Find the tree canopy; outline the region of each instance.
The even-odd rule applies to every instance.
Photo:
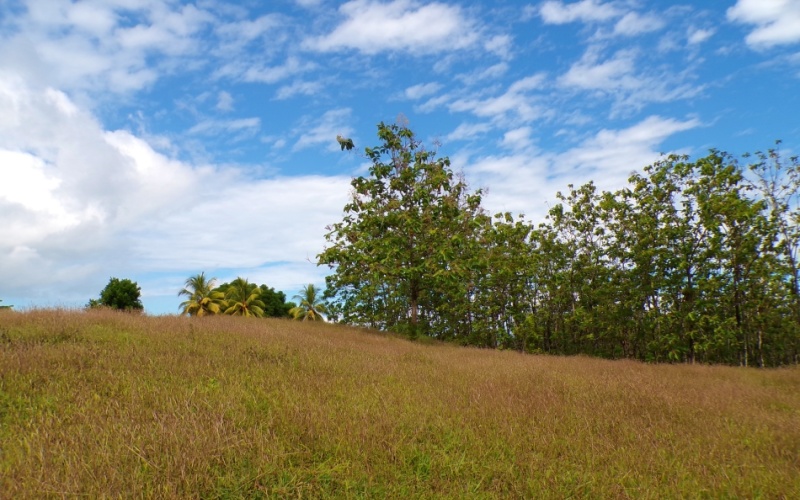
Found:
[[[706,362],[767,366],[800,362],[800,168],[797,158],[782,159],[777,149],[755,154],[747,169],[728,154],[713,150],[705,157],[667,156],[630,177],[628,185],[614,192],[599,192],[592,181],[557,195],[557,202],[538,226],[507,213],[488,217],[481,207],[481,191],[470,192],[464,180],[452,172],[449,160],[425,148],[407,127],[379,124],[379,145],[364,152],[372,164],[368,175],[352,179],[352,193],[341,221],[329,226],[319,263],[330,267],[327,296],[343,322],[474,345],[559,354],[584,354],[655,361]]]
[[[417,334],[431,334],[454,287],[460,289],[456,278],[462,270],[459,265],[463,249],[468,246],[466,237],[482,214],[480,192],[470,194],[465,183],[451,172],[449,159],[437,157],[436,151],[427,150],[408,127],[381,123],[378,127],[379,146],[364,149],[371,164],[368,177],[357,177],[350,183],[353,189],[350,201],[344,208],[344,220],[330,226],[326,238],[329,244],[318,257],[320,264],[327,265],[335,272],[327,278],[328,296],[335,299],[345,322]]]
[[[88,304],[90,308],[103,306],[114,309],[128,311],[139,311],[143,310],[143,305],[140,299],[141,290],[137,283],[127,279],[120,279],[112,277],[107,285],[100,293],[99,299],[91,299]]]
[[[185,288],[178,292],[178,296],[187,296],[187,300],[180,304],[182,310],[182,314],[187,314],[191,316],[202,316],[218,314],[225,308],[225,293],[214,289],[214,284],[217,278],[206,278],[203,271],[199,274],[188,278],[185,283]]]
[[[294,319],[316,321],[325,321],[324,315],[328,313],[327,306],[321,299],[321,294],[319,289],[312,284],[309,284],[302,289],[300,293],[292,297],[297,300],[299,305],[290,309],[289,313]]]

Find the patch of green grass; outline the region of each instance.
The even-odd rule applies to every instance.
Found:
[[[763,370],[700,366],[648,365],[634,362],[527,355],[407,341],[395,337],[332,325],[222,317],[199,318],[151,317],[105,312],[36,311],[3,314],[0,339],[0,493],[9,498],[134,496],[138,497],[267,498],[321,497],[552,498],[581,497],[604,498],[800,498],[800,369]]]

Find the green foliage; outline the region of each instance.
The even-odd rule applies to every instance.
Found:
[[[261,291],[257,285],[249,282],[246,278],[238,277],[225,287],[224,291],[227,307],[223,313],[229,315],[249,317],[263,317],[265,305],[261,298]]]
[[[262,284],[259,288],[260,292],[260,299],[264,304],[264,317],[286,317],[290,316],[290,310],[296,305],[292,302],[286,302],[286,295],[282,292]]]
[[[708,156],[692,161],[686,156],[667,156],[630,177],[628,186],[615,192],[599,192],[592,182],[557,195],[558,201],[538,228],[508,213],[487,217],[480,207],[481,192],[469,193],[463,180],[454,177],[448,160],[424,149],[409,128],[379,124],[380,146],[364,150],[372,163],[369,176],[354,178],[351,201],[345,206],[343,220],[329,227],[328,245],[318,259],[334,271],[327,281],[332,313],[349,323],[478,346],[560,354],[585,354],[652,361],[720,363],[771,366],[800,362],[800,168],[797,158],[783,159],[777,150],[755,154],[755,162],[745,169],[731,156],[713,149]]]
[[[187,314],[191,316],[202,316],[219,314],[227,307],[225,301],[225,295],[221,291],[213,289],[216,278],[206,278],[203,271],[199,274],[186,279],[185,288],[178,292],[178,296],[187,296],[187,300],[179,304],[183,315]]]
[[[128,311],[140,311],[144,309],[140,299],[141,290],[137,283],[127,279],[120,279],[112,277],[106,287],[101,291],[99,299],[91,299],[86,307],[90,308],[107,307],[112,309]]]
[[[13,308],[15,306],[11,305],[0,305],[0,310],[9,310]],[[2,299],[0,299],[0,302],[2,302]]]
[[[464,282],[457,278],[464,270],[451,264],[459,261],[462,250],[467,247],[473,225],[480,218],[480,193],[470,194],[465,183],[453,176],[448,158],[438,158],[435,151],[426,150],[410,129],[399,125],[378,125],[379,146],[364,149],[372,164],[369,177],[357,177],[351,183],[354,193],[344,209],[344,219],[330,227],[326,236],[329,246],[318,256],[319,263],[330,266],[335,271],[327,280],[327,296],[337,302],[337,310],[346,322],[403,332],[411,334],[443,335],[449,327],[451,313],[446,310],[450,297],[463,294]]]
[[[293,297],[299,302],[299,305],[294,307],[289,310],[289,314],[295,319],[315,321],[325,321],[324,315],[328,313],[326,304],[320,300],[320,291],[313,284],[309,284],[302,289],[300,293]]]

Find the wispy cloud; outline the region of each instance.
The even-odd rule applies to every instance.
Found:
[[[388,2],[381,2],[373,0],[352,0],[340,6],[338,10],[344,20],[328,34],[306,40],[305,47],[314,50],[325,52],[343,50],[356,50],[365,54],[374,54],[385,51],[395,52],[404,51],[421,54],[426,54],[470,47],[478,41],[477,30],[474,22],[463,13],[460,7],[437,2],[422,4],[412,0],[395,0]]]
[[[502,121],[514,120],[531,121],[542,116],[544,111],[542,106],[536,103],[537,99],[531,92],[541,89],[547,77],[540,73],[518,80],[511,84],[503,94],[494,97],[482,98],[471,97],[456,100],[449,104],[449,110],[460,112],[468,111],[477,116]]]
[[[550,24],[564,24],[577,21],[584,22],[590,22],[605,21],[621,16],[621,11],[611,3],[606,3],[596,0],[584,0],[572,3],[566,3],[556,0],[551,0],[543,3],[540,8],[539,12],[544,22]]]
[[[256,133],[261,123],[260,118],[256,117],[226,120],[222,120],[210,119],[201,121],[189,129],[188,133],[196,135],[216,135],[225,132],[239,132],[248,130],[252,133]]]
[[[618,35],[633,36],[660,30],[664,27],[666,23],[662,18],[655,14],[650,13],[646,14],[641,14],[634,12],[629,12],[622,17],[616,24],[614,28],[614,33]]]
[[[443,87],[441,84],[434,82],[429,82],[431,83],[419,84],[409,87],[404,90],[404,97],[410,100],[417,100],[436,93]]]

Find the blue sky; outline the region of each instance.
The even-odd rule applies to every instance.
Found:
[[[629,175],[669,151],[701,156],[711,147],[737,154],[768,148],[779,138],[787,155],[800,151],[800,0],[659,1],[645,0],[515,2],[324,0],[243,1],[103,0],[5,0],[0,6],[0,299],[17,307],[83,306],[114,276],[138,281],[148,313],[177,313],[182,281],[201,270],[224,281],[240,276],[294,294],[306,283],[322,284],[327,270],[313,264],[324,243],[325,226],[341,219],[351,177],[367,171],[363,155],[339,152],[336,135],[352,137],[359,148],[376,145],[376,123],[404,118],[426,143],[448,157],[473,187],[487,188],[484,206],[491,211],[523,212],[533,221],[541,220],[558,191],[593,180],[603,189],[620,189]]]

